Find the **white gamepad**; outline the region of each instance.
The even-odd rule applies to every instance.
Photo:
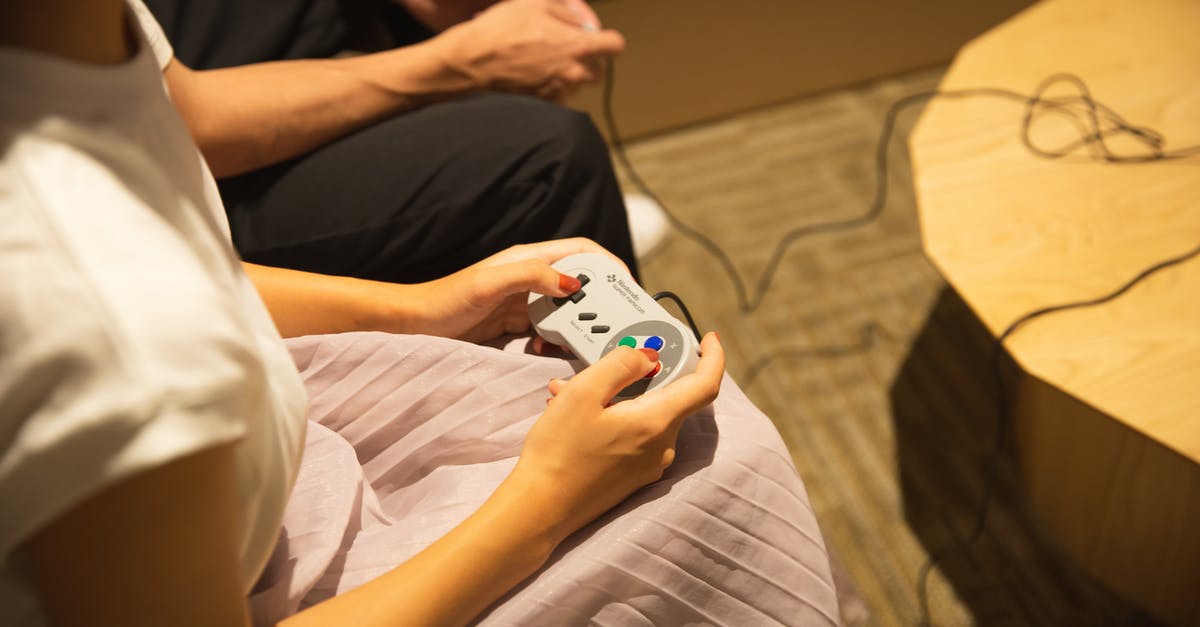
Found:
[[[633,398],[650,390],[662,387],[684,375],[695,371],[699,358],[698,342],[689,329],[660,306],[638,285],[621,266],[607,256],[593,253],[582,253],[566,257],[551,265],[560,272],[575,277],[582,283],[581,289],[566,298],[529,294],[529,316],[537,333],[550,343],[567,347],[589,366],[619,346],[656,349],[659,354],[658,366],[649,376],[623,389],[613,402]]]

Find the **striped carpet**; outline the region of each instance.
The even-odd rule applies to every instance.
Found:
[[[734,289],[718,262],[695,243],[675,233],[643,266],[647,291],[670,289],[683,296],[703,330],[719,329],[729,355],[729,369],[754,401],[777,423],[801,472],[839,571],[843,618],[848,625],[915,625],[922,616],[917,594],[919,570],[931,552],[965,537],[973,525],[973,508],[980,494],[995,419],[987,360],[989,338],[922,255],[905,143],[900,137],[891,143],[890,196],[881,217],[865,227],[803,239],[788,252],[759,311],[739,314]],[[857,216],[869,205],[874,187],[873,148],[888,104],[906,94],[936,87],[941,70],[930,70],[788,103],[636,142],[627,151],[642,176],[681,219],[708,235],[729,254],[743,281],[756,283],[779,236],[793,226]],[[967,551],[953,552],[929,579],[930,620],[939,625],[1149,624],[1149,620],[1084,578],[1042,541],[1022,507],[1010,463],[1004,461],[997,500],[984,535]],[[900,117],[898,132],[906,136],[918,114],[913,110]],[[614,109],[621,116],[619,84]]]

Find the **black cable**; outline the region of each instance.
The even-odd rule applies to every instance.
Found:
[[[1044,159],[1061,159],[1085,148],[1089,159],[1116,164],[1135,164],[1186,158],[1200,154],[1200,144],[1166,152],[1164,136],[1153,129],[1133,125],[1109,107],[1095,100],[1085,82],[1074,74],[1058,73],[1044,79],[1029,96],[1009,89],[989,87],[915,93],[893,102],[887,110],[875,153],[876,179],[875,196],[865,212],[855,217],[793,228],[784,234],[773,249],[768,264],[757,281],[754,293],[750,293],[729,256],[710,238],[677,218],[639,175],[628,158],[616,124],[612,104],[615,75],[611,58],[608,63],[603,101],[603,114],[615,154],[636,187],[660,206],[671,224],[682,234],[697,242],[717,259],[735,287],[740,312],[751,313],[759,307],[788,248],[803,237],[865,226],[875,220],[885,207],[888,190],[888,148],[898,114],[907,107],[935,98],[965,98],[987,96],[1024,102],[1025,110],[1019,131],[1022,144],[1033,154]],[[985,472],[984,492],[976,510],[975,524],[967,538],[933,551],[919,572],[918,589],[922,625],[930,624],[927,583],[929,573],[948,555],[969,548],[983,533],[996,486],[1009,423],[1002,371],[1004,342],[1029,322],[1053,313],[1096,306],[1115,300],[1152,274],[1200,256],[1200,244],[1192,250],[1151,265],[1113,291],[1096,298],[1045,307],[1025,313],[1007,326],[993,344],[992,366],[996,384],[997,418],[994,447]],[[872,348],[876,331],[888,336],[875,322],[862,326],[858,345],[790,350],[758,359],[750,368],[750,383],[771,360],[784,356],[832,358]],[[1037,146],[1031,135],[1036,114],[1043,111],[1062,115],[1074,124],[1079,132],[1077,139],[1054,149]],[[1114,152],[1105,139],[1121,134],[1149,149],[1145,153],[1121,154]],[[1078,92],[1071,96],[1045,97],[1045,93],[1057,83],[1067,83]],[[690,322],[690,316],[677,298]]]
[[[878,339],[894,341],[896,336],[874,321],[867,321],[858,328],[858,341],[852,344],[798,348],[787,348],[769,353],[759,357],[747,368],[742,378],[742,388],[748,388],[754,383],[761,372],[774,361],[781,359],[803,359],[807,358],[830,359],[848,356],[868,351],[873,348]]]
[[[860,215],[840,220],[804,225],[788,230],[776,244],[751,293],[728,254],[708,236],[679,219],[645,182],[629,159],[615,119],[613,104],[616,65],[608,59],[603,96],[603,115],[615,156],[639,191],[659,205],[673,228],[708,251],[720,264],[734,286],[739,309],[743,313],[753,312],[760,306],[787,251],[797,240],[814,235],[862,227],[876,220],[885,207],[888,194],[888,149],[898,115],[907,108],[934,98],[959,99],[977,97],[994,97],[1022,103],[1026,106],[1020,133],[1022,143],[1035,155],[1049,159],[1063,158],[1085,147],[1090,158],[1113,163],[1138,163],[1185,158],[1200,153],[1200,145],[1164,152],[1162,135],[1151,129],[1130,124],[1110,108],[1093,99],[1085,83],[1076,76],[1064,73],[1052,75],[1040,83],[1031,95],[1007,89],[988,87],[914,93],[893,102],[886,113],[875,151],[875,194],[866,211]],[[1038,111],[1061,114],[1076,125],[1081,137],[1062,146],[1051,148],[1038,147],[1032,139],[1031,131]],[[1105,138],[1122,134],[1145,146],[1149,152],[1138,154],[1118,154],[1111,149]],[[1079,92],[1075,95],[1050,98],[1044,94],[1058,83],[1068,83]]]
[[[658,301],[664,298],[671,300],[678,306],[685,317],[688,324],[695,336],[697,341],[701,340],[702,336],[688,309],[680,297],[673,292],[669,291],[661,291],[652,296],[653,300]]]

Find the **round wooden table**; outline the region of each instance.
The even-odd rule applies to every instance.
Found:
[[[1009,386],[1017,461],[1029,502],[1043,529],[1080,565],[1114,590],[1171,624],[1200,625],[1200,258],[1157,273],[1110,304],[1048,315],[1022,328],[1005,344],[1023,373]],[[996,98],[936,99],[925,110],[910,141],[925,251],[941,273],[994,335],[1029,310],[1107,294],[1155,262],[1188,251],[1200,243],[1200,158],[1122,166],[1079,157],[1051,160],[1035,156],[1019,142],[1023,104]],[[1029,94],[1043,78],[1060,71],[1082,76],[1096,97],[1135,124],[1156,128],[1168,138],[1166,149],[1200,143],[1200,2],[1183,0],[1049,0],[1022,13],[963,47],[943,81],[942,90],[995,85]],[[1062,121],[1047,120],[1032,127],[1039,144],[1058,145],[1079,133]],[[1114,140],[1114,151],[1146,150],[1126,140]]]

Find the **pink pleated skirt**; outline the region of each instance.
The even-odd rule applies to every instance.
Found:
[[[526,354],[527,338],[516,338],[499,348],[430,337],[359,333],[299,338],[287,342],[310,395],[308,438],[301,469],[286,512],[278,546],[250,599],[256,624],[267,624],[371,580],[419,552],[474,511],[514,467],[526,433],[546,405],[548,379],[570,377],[579,363]],[[776,429],[727,376],[715,404],[688,419],[680,433],[676,460],[663,477],[571,537],[538,572],[476,619],[479,625],[823,625],[839,623],[837,599],[825,546],[802,482]]]

